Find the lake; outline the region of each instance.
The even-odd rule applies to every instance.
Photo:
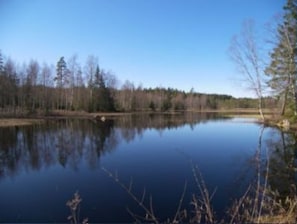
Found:
[[[296,140],[292,134],[282,132],[275,128],[265,127],[248,118],[226,117],[217,114],[205,113],[186,113],[188,114],[156,115],[149,114],[135,115],[126,115],[104,120],[70,119],[48,120],[44,123],[30,126],[0,128],[0,222],[66,222],[70,212],[66,204],[77,190],[82,199],[80,206],[80,218],[88,217],[89,222],[130,222],[135,221],[126,208],[138,215],[145,217],[144,211],[121,186],[133,183],[131,190],[141,201],[144,188],[146,192],[144,203],[149,208],[149,197],[151,196],[155,213],[160,220],[172,219],[175,213],[185,185],[186,189],[182,207],[191,211],[191,203],[192,193],[199,194],[192,169],[197,166],[210,193],[215,192],[212,201],[213,208],[218,219],[222,218],[233,200],[243,194],[250,183],[254,181],[256,172],[255,155],[260,154],[261,164],[266,164],[268,155],[270,159],[269,183],[283,194],[288,193],[288,186],[296,183],[296,172],[289,170],[288,166],[296,166]],[[113,177],[109,176],[107,172],[111,172]],[[117,177],[121,182],[116,182]]]

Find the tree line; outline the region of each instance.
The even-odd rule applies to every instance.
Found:
[[[64,56],[58,60],[56,66],[50,65],[45,63],[41,65],[38,61],[32,60],[27,64],[20,66],[10,58],[5,60],[3,55],[0,51],[0,109],[2,113],[7,113],[16,115],[40,112],[45,113],[49,113],[54,110],[87,111],[87,112],[138,111],[159,111],[163,112],[168,111],[184,110],[191,111],[203,111],[212,109],[252,108],[256,108],[255,99],[243,98],[237,99],[229,95],[211,94],[204,94],[196,92],[192,89],[188,92],[183,91],[171,88],[158,87],[154,88],[144,88],[140,85],[136,86],[131,81],[126,81],[119,87],[117,79],[115,75],[101,68],[96,57],[92,55],[88,57],[84,66],[81,66],[76,55],[72,56],[67,61]],[[267,107],[271,105],[272,99],[266,98]]]

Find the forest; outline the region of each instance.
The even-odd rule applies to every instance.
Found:
[[[197,92],[193,89],[188,92],[176,89],[160,87],[150,88],[144,88],[140,85],[136,87],[132,81],[126,81],[120,87],[117,77],[113,74],[104,70],[99,65],[96,56],[89,56],[84,66],[79,65],[76,54],[66,61],[63,56],[58,60],[56,66],[46,64],[40,65],[38,61],[32,60],[27,64],[20,66],[10,58],[6,59],[0,52],[0,110],[2,115],[25,115],[37,113],[46,115],[55,110],[85,111],[88,112],[112,112],[157,111],[161,112],[174,111],[197,111],[216,110],[240,108],[257,108],[257,100],[249,98],[235,98],[229,95],[209,94],[205,94]],[[265,99],[265,107],[270,108],[274,106],[275,102],[273,98],[269,97]]]

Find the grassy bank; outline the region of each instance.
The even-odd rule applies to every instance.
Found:
[[[0,127],[18,126],[30,125],[43,122],[43,119],[34,119],[18,118],[1,118],[0,121]]]

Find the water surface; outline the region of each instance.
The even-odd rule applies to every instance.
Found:
[[[264,128],[251,119],[231,118],[210,114],[160,115],[130,115],[104,121],[68,119],[50,120],[45,123],[31,126],[0,128],[0,222],[66,222],[69,212],[65,202],[73,197],[74,192],[78,191],[82,198],[80,213],[82,217],[88,217],[90,222],[130,222],[135,220],[127,213],[127,208],[139,215],[144,215],[143,211],[121,187],[103,171],[102,167],[117,175],[122,183],[129,185],[130,180],[133,179],[133,191],[140,199],[144,188],[152,197],[156,216],[163,220],[174,216],[185,182],[187,186],[183,207],[191,210],[190,203],[193,192],[199,195],[193,176],[192,169],[193,165],[198,167],[210,192],[216,189],[213,200],[213,206],[217,216],[222,217],[231,201],[242,194],[253,179],[255,168],[253,161],[256,152],[260,152],[264,163],[268,154],[272,160],[272,169],[288,173],[285,177],[278,173],[272,173],[270,182],[285,192],[289,184],[296,183],[296,173],[287,170],[287,164],[296,161],[296,142],[291,135],[269,127]],[[283,178],[281,187],[278,179]]]

